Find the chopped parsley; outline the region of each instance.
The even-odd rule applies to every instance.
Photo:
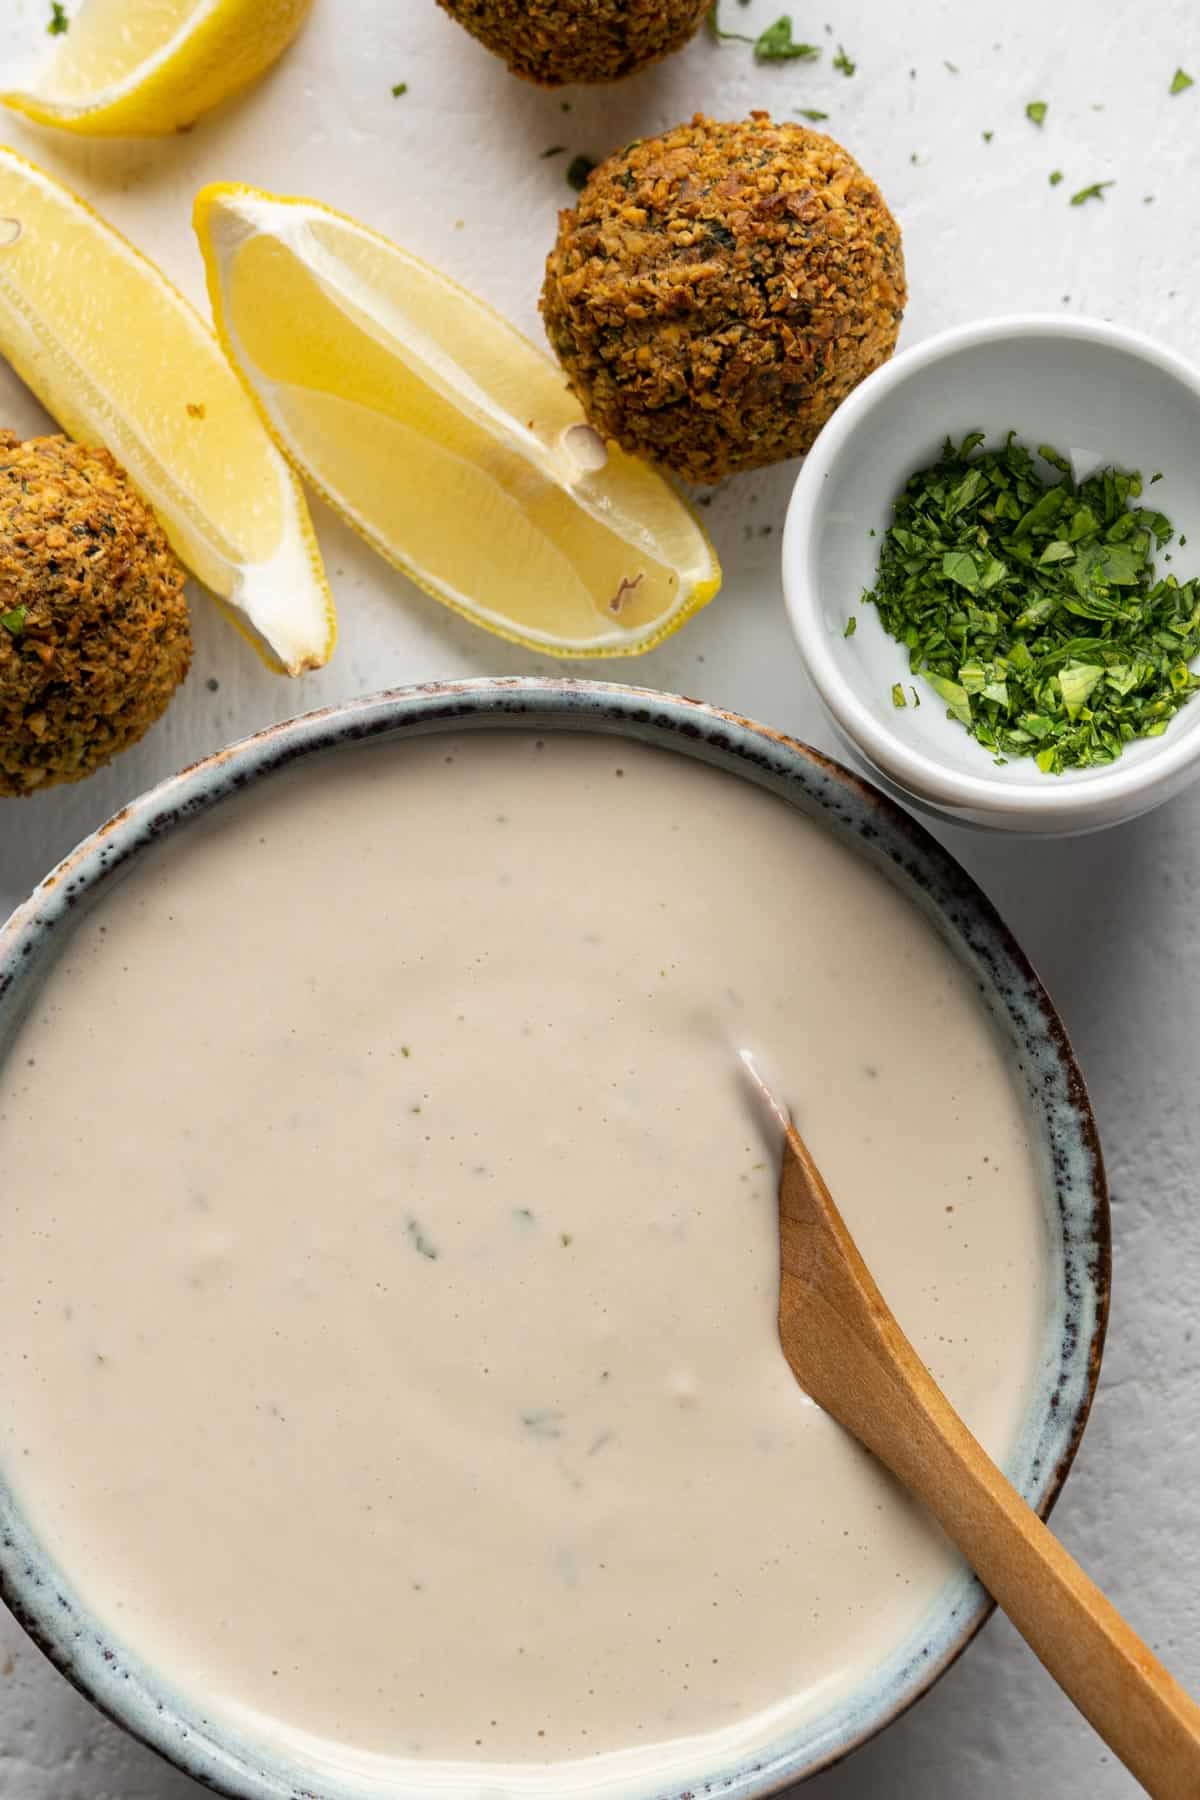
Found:
[[[830,116],[827,112],[814,108],[797,109],[799,116],[813,123],[827,120]]]
[[[534,1437],[546,1439],[557,1439],[563,1435],[563,1414],[559,1409],[545,1408],[522,1412],[520,1416],[522,1425]]]
[[[408,83],[404,80],[393,85],[391,89],[392,97],[400,97],[407,93],[408,89]]]
[[[1194,79],[1179,66],[1174,75],[1169,88],[1170,95],[1175,96],[1194,85]]]
[[[982,130],[981,136],[984,143],[989,144],[993,141],[994,135],[994,130]]]
[[[406,1224],[406,1233],[412,1246],[417,1253],[428,1260],[438,1260],[438,1250],[424,1234],[417,1220],[410,1216]]]
[[[710,36],[719,41],[736,41],[754,44],[755,39],[747,34],[729,31],[722,28],[719,21],[719,0],[715,0],[706,17],[706,27]]]
[[[1025,108],[1025,115],[1035,126],[1042,127],[1048,110],[1048,103],[1044,101],[1030,101]]]
[[[847,619],[843,634],[844,638],[850,638],[855,634],[857,627],[857,620],[856,615],[850,614]]]
[[[841,72],[848,78],[853,76],[856,72],[857,65],[847,54],[843,46],[839,43],[832,65],[835,69]]]
[[[48,34],[56,36],[64,34],[70,29],[70,21],[61,0],[52,0],[51,7],[51,17],[46,28]]]
[[[23,632],[27,616],[27,609],[25,605],[20,605],[8,611],[0,614],[0,625],[9,633],[14,636],[18,636]]]
[[[1104,189],[1116,184],[1112,179],[1092,184],[1078,191],[1071,196],[1070,202],[1071,206],[1080,206],[1091,200],[1104,200]]]
[[[822,53],[818,46],[804,42],[798,42],[793,39],[791,15],[784,14],[772,25],[763,30],[754,43],[754,56],[756,61],[765,62],[798,60],[816,60]]]
[[[794,40],[791,16],[786,13],[756,36],[722,28],[719,21],[719,3],[714,3],[707,15],[707,25],[710,35],[719,42],[733,41],[752,44],[755,60],[762,62],[778,62],[794,60],[814,60],[821,55],[820,47]],[[744,5],[747,0],[738,0]]]
[[[973,432],[957,446],[948,439],[937,462],[912,476],[898,499],[882,546],[875,588],[865,594],[889,634],[907,649],[910,672],[922,677],[971,735],[996,758],[1033,757],[1042,773],[1112,763],[1135,738],[1158,736],[1200,685],[1189,664],[1200,655],[1200,581],[1156,576],[1154,557],[1174,536],[1165,515],[1141,504],[1141,475],[1107,466],[1076,483],[1067,459],[1046,445],[1035,455],[1010,434],[998,448],[985,449],[983,432]],[[903,689],[895,685],[892,703],[903,704]]]
[[[577,192],[582,190],[589,176],[596,165],[590,157],[581,154],[574,157],[568,166],[566,172],[566,179],[569,186]]]
[[[1053,187],[1059,185],[1064,178],[1063,171],[1056,169],[1049,174],[1049,184]]]

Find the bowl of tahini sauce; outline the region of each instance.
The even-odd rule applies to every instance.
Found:
[[[889,1722],[945,1669],[986,1616],[986,1598],[919,1509],[796,1387],[776,1343],[775,1160],[737,1073],[736,1051],[753,1049],[784,1092],[899,1319],[966,1420],[1032,1503],[1047,1511],[1069,1466],[1092,1397],[1108,1300],[1108,1211],[1092,1114],[1059,1019],[1025,959],[977,888],[923,830],[871,788],[810,750],[712,708],[646,691],[569,681],[482,681],[400,691],[272,728],[169,781],[122,812],[52,873],[0,933],[0,1574],[6,1600],[61,1669],[113,1717],[197,1778],[245,1800],[456,1800],[766,1794],[831,1762]]]

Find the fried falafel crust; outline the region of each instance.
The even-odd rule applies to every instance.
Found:
[[[135,742],[159,718],[189,668],[192,647],[183,573],[156,519],[110,454],[56,436],[22,442],[10,432],[0,430],[0,796],[18,796],[82,778]]]
[[[444,9],[490,50],[504,59],[513,72],[542,86],[616,81],[681,47],[697,31],[713,0],[438,0]]]
[[[659,137],[635,142],[594,169],[575,207],[560,213],[558,239],[547,261],[541,306],[549,339],[593,427],[626,450],[660,463],[691,481],[705,484],[805,452],[842,399],[893,352],[907,295],[900,232],[877,187],[842,146],[820,133],[755,112],[746,122],[718,123],[701,115]]]

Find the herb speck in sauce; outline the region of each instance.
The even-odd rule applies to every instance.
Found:
[[[410,1216],[406,1223],[406,1233],[412,1246],[417,1253],[428,1260],[438,1260],[438,1251],[430,1239],[426,1237],[419,1223],[415,1217]]]
[[[520,1416],[523,1427],[534,1437],[545,1439],[554,1439],[561,1438],[563,1434],[562,1424],[563,1414],[556,1409],[544,1408],[523,1412]]]
[[[1141,475],[1106,466],[1076,483],[1067,459],[1047,445],[1034,454],[1011,433],[997,448],[984,448],[984,433],[974,431],[957,446],[947,439],[938,461],[913,475],[898,499],[881,550],[876,586],[862,597],[876,607],[884,629],[908,650],[909,666],[945,703],[948,711],[992,756],[1033,757],[1043,774],[1112,763],[1135,738],[1159,736],[1200,684],[1189,665],[1200,653],[1200,581],[1157,576],[1153,557],[1173,538],[1173,528],[1162,512],[1140,505]],[[904,705],[902,688],[895,684],[892,703]]]

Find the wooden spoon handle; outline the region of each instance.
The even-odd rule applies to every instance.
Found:
[[[1196,1800],[1200,1793],[1200,1709],[997,1468],[927,1376],[918,1392],[921,1410],[896,1411],[896,1433],[870,1447],[922,1499],[1045,1666],[1142,1785],[1159,1800]]]
[[[925,1504],[1052,1675],[1131,1772],[1157,1800],[1197,1800],[1200,1795],[1200,1710],[1006,1479],[945,1398],[887,1307],[799,1138],[785,1162],[780,1204],[786,1216],[794,1186],[796,1230],[785,1229],[780,1320],[791,1311],[805,1333],[803,1384],[815,1400],[853,1433]],[[829,1211],[822,1230],[811,1230],[807,1186],[814,1180]]]

